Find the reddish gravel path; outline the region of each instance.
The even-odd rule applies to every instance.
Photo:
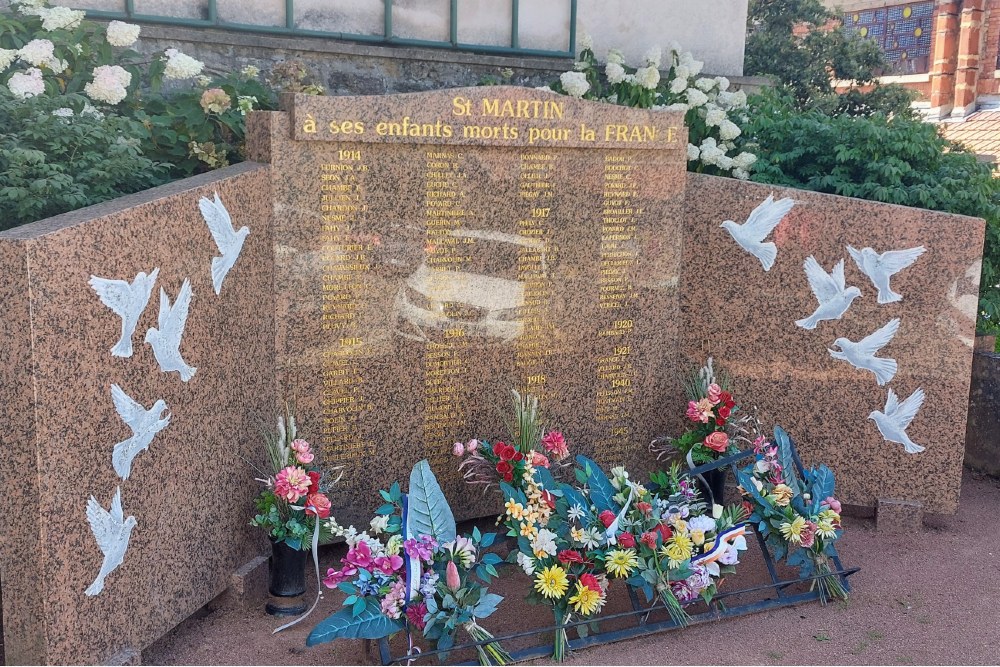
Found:
[[[955,517],[929,519],[921,536],[889,536],[876,533],[871,522],[850,518],[840,548],[845,564],[861,566],[862,571],[853,577],[854,593],[850,603],[806,604],[574,652],[570,664],[778,664],[996,664],[1000,658],[1000,487],[1000,481],[965,474],[960,510]],[[307,627],[272,636],[269,631],[281,623],[259,611],[241,612],[213,609],[211,604],[142,654],[144,664],[230,664],[312,665],[357,664],[364,658],[360,640],[306,649]],[[518,602],[524,592],[522,576],[515,576],[507,589],[497,591],[509,597],[498,613],[485,624],[495,633],[512,632],[528,623],[546,624],[552,621],[543,610]],[[761,563],[750,555],[734,586],[749,586],[760,583]],[[328,594],[315,614],[317,620],[339,607],[339,596]],[[609,610],[624,610],[621,591]],[[340,556],[335,550],[324,554],[324,561]],[[312,626],[312,617],[302,625]]]

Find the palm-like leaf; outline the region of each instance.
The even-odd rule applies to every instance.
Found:
[[[380,639],[403,629],[402,621],[388,618],[381,610],[379,602],[369,596],[365,600],[366,608],[355,617],[351,608],[344,608],[320,622],[311,632],[306,641],[308,647],[338,639]]]
[[[416,463],[411,472],[409,482],[407,525],[408,535],[415,537],[422,534],[434,537],[440,543],[456,540],[456,524],[453,513],[426,459]]]

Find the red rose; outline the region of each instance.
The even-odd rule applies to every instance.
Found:
[[[504,479],[507,483],[511,482],[513,478],[513,474],[509,472],[504,474]]]
[[[320,481],[321,473],[314,471],[308,471],[307,474],[310,480],[309,489],[314,492],[318,492],[320,485]]]
[[[644,532],[640,538],[640,542],[652,550],[656,550],[657,543],[656,532]]]
[[[579,577],[579,583],[591,590],[598,593],[602,593],[600,583],[596,576],[586,572]]]
[[[558,553],[557,558],[562,564],[579,563],[583,563],[584,560],[581,554],[575,550],[563,550]]]
[[[309,516],[315,515],[322,519],[328,518],[330,514],[331,504],[330,500],[324,495],[320,493],[313,493],[307,497],[305,514]]]
[[[731,413],[731,409],[725,405],[721,405],[717,410],[719,417],[724,418],[728,418]]]
[[[611,510],[605,510],[599,514],[599,518],[602,523],[606,528],[610,526],[615,520],[616,516]]]
[[[753,507],[749,501],[744,500],[742,503],[743,509],[747,516],[753,513]]]
[[[497,472],[505,476],[511,474],[513,469],[512,465],[507,461],[502,460],[496,464],[496,468]]]
[[[729,445],[729,439],[727,433],[720,431],[714,431],[705,438],[704,442],[704,446],[716,452],[725,452]]]
[[[722,418],[717,418],[716,421],[716,425],[719,426],[724,426],[726,422],[726,420]]]
[[[719,397],[720,403],[727,405],[733,401],[731,392],[727,391],[721,391]]]
[[[514,452],[511,458],[515,462],[519,462],[523,460],[524,458],[523,454],[521,452],[514,450]]]
[[[501,453],[506,446],[502,441],[496,441],[492,446],[493,454],[499,457]]]
[[[622,546],[628,548],[634,548],[636,545],[635,537],[630,533],[625,532],[617,536],[618,543]]]
[[[672,530],[666,523],[662,523],[658,525],[657,529],[660,534],[663,541],[665,542],[672,537]]]
[[[652,507],[650,503],[646,502],[639,502],[636,504],[636,508],[645,515],[649,515],[652,511]]]

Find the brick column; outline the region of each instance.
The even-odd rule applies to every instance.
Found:
[[[983,42],[982,33],[985,0],[964,0],[961,12],[954,99],[952,115],[960,117],[965,116],[975,111],[980,63],[980,54]]]
[[[955,79],[958,58],[959,24],[960,2],[956,0],[940,0],[935,10],[934,21],[934,32],[931,53],[930,78],[930,108],[927,114],[934,119],[948,116],[954,107]]]

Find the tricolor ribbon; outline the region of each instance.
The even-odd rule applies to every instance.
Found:
[[[729,548],[736,539],[745,536],[746,528],[745,524],[741,524],[730,528],[717,535],[713,547],[708,552],[701,556],[692,560],[692,563],[699,565],[705,565],[717,561]]]
[[[421,575],[421,562],[419,558],[415,559],[411,558],[405,547],[406,540],[410,539],[410,532],[408,522],[408,494],[402,494],[402,535],[404,543],[403,551],[404,565],[407,581],[405,604],[408,605],[411,599],[415,598],[419,594],[419,590]]]

